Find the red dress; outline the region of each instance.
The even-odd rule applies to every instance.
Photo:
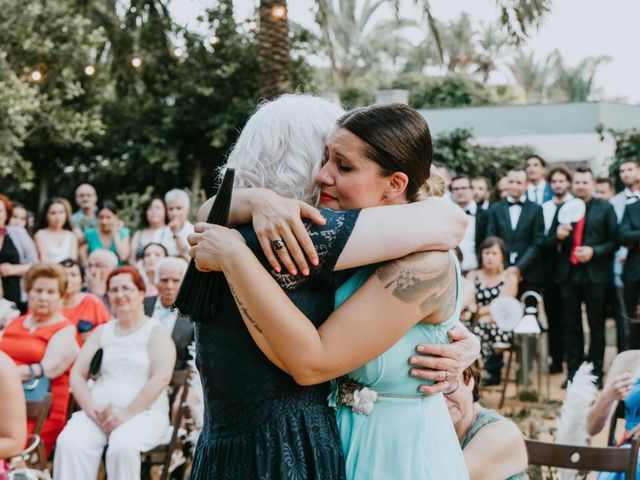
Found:
[[[27,315],[24,315],[13,320],[6,326],[0,339],[0,349],[13,359],[17,366],[41,362],[44,356],[49,340],[60,330],[72,324],[65,320],[30,331],[23,326]],[[66,423],[67,411],[70,397],[69,390],[69,368],[65,373],[51,381],[52,406],[49,416],[45,422],[40,435],[44,442],[48,456],[50,454],[55,444],[56,439]],[[32,433],[35,422],[28,419],[28,432]]]
[[[77,306],[62,308],[62,314],[77,328],[77,339],[78,343],[82,348],[83,342],[80,334],[94,330],[98,326],[111,320],[111,315],[100,298],[92,294],[87,293]]]

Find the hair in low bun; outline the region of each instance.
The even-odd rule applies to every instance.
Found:
[[[416,200],[418,201],[426,199],[428,197],[432,197],[434,196],[439,197],[443,196],[446,190],[445,182],[443,178],[438,173],[436,168],[432,165],[430,169],[430,173],[429,177],[420,190]]]

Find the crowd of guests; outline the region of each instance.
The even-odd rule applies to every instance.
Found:
[[[0,400],[0,459],[18,454],[25,444],[25,435],[33,432],[35,420],[25,418],[25,394],[36,402],[49,392],[52,398],[51,408],[39,433],[47,455],[54,465],[54,478],[95,478],[105,449],[105,469],[109,478],[138,478],[140,474],[140,453],[167,441],[170,418],[167,388],[174,370],[191,368],[189,350],[194,334],[191,322],[171,309],[187,268],[188,246],[186,238],[194,227],[187,219],[190,206],[188,193],[177,189],[169,191],[164,198],[154,197],[142,209],[139,228],[133,233],[119,220],[117,205],[109,199],[99,203],[94,186],[83,184],[76,189],[77,212],[72,213],[70,201],[59,197],[49,199],[35,218],[21,205],[0,194],[0,342],[1,383]],[[20,379],[23,388],[16,393],[13,382]],[[73,397],[75,408],[69,408]]]
[[[0,362],[16,364],[16,373],[3,369],[8,389],[14,376],[23,382],[48,378],[54,405],[40,433],[48,454],[54,451],[54,475],[58,478],[95,478],[106,447],[105,466],[109,478],[134,478],[140,473],[140,453],[162,442],[169,423],[169,405],[166,390],[173,368],[188,368],[193,331],[191,321],[171,309],[186,270],[192,224],[188,221],[189,197],[183,190],[171,190],[163,197],[153,197],[143,206],[139,225],[135,233],[123,225],[113,200],[99,201],[95,188],[85,183],[76,189],[77,210],[73,212],[69,201],[58,196],[47,201],[36,218],[25,207],[0,194],[0,257],[1,299],[13,307],[0,312]],[[483,376],[475,366],[465,371],[456,390],[446,398],[471,476],[480,477],[487,464],[513,474],[526,467],[526,454],[521,436],[513,424],[479,405],[479,386],[499,384],[502,366],[502,345],[511,342],[511,333],[496,327],[489,306],[497,297],[519,298],[526,290],[542,293],[549,326],[550,373],[566,372],[569,381],[585,358],[593,362],[598,382],[602,384],[607,306],[616,322],[618,352],[640,345],[637,314],[640,291],[640,170],[634,158],[620,163],[619,174],[625,189],[616,195],[614,179],[595,177],[589,168],[548,167],[540,156],[532,156],[492,186],[486,178],[450,174],[443,165],[439,168],[449,196],[469,217],[467,230],[459,247],[465,315],[481,342]],[[638,384],[628,370],[637,368],[637,354],[628,353],[615,362],[604,392],[588,418],[590,431],[601,429],[613,403],[626,397]],[[586,216],[572,224],[559,223],[560,207],[575,196],[586,204]],[[487,463],[486,438],[517,446],[517,454]],[[0,438],[0,452],[14,452],[34,424],[10,425],[15,440]],[[104,358],[98,378],[90,374],[90,365],[100,349]],[[584,303],[590,330],[588,354],[582,329],[582,307]],[[72,416],[68,410],[71,391],[79,409]],[[0,403],[0,418],[8,408],[23,408],[24,402],[17,402],[23,407]]]
[[[640,340],[637,316],[640,270],[640,204],[635,204],[640,195],[640,171],[636,159],[627,159],[619,165],[619,180],[625,190],[615,194],[616,179],[596,177],[587,166],[572,170],[559,165],[549,168],[542,158],[534,155],[526,159],[521,168],[514,168],[496,184],[494,201],[489,181],[483,177],[452,176],[448,186],[450,198],[466,212],[469,222],[465,236],[460,245],[463,271],[467,274],[474,292],[468,306],[475,330],[483,342],[484,385],[493,385],[500,382],[503,355],[492,346],[510,341],[508,333],[499,330],[488,314],[487,305],[498,296],[520,297],[525,291],[534,291],[543,295],[549,333],[550,373],[567,373],[566,379],[570,381],[585,358],[591,361],[601,388],[605,345],[605,322],[609,306],[616,323],[618,352],[638,347]],[[586,214],[578,222],[561,224],[558,219],[560,208],[574,196],[586,204]],[[588,350],[586,354],[582,318],[584,304],[590,332]]]

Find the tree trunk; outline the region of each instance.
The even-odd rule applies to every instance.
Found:
[[[202,161],[198,159],[194,167],[192,177],[192,181],[191,190],[194,196],[200,196],[200,191],[202,184],[203,170]]]
[[[39,185],[39,193],[38,208],[40,210],[49,197],[49,184],[48,179],[46,175],[41,175]]]
[[[259,47],[260,89],[260,96],[266,99],[272,99],[279,94],[292,92],[292,74],[287,13],[287,0],[260,0],[259,12],[260,16]],[[278,7],[284,8],[284,15],[279,17],[275,14]]]

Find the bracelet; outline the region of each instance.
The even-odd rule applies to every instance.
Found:
[[[30,365],[35,366],[37,366],[39,369],[39,373],[37,376],[34,371],[34,373],[33,373],[36,378],[39,378],[44,376],[44,370],[42,364],[39,362],[37,362]]]

